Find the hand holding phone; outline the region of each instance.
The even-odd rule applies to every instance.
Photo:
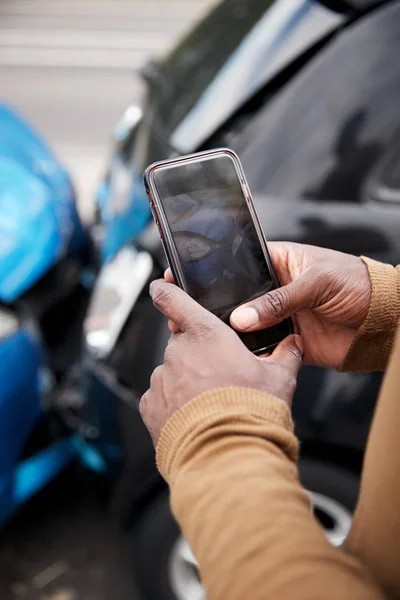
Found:
[[[303,348],[300,336],[294,335],[288,336],[272,353],[269,357],[258,357],[248,351],[234,331],[201,306],[175,285],[170,284],[163,280],[155,280],[150,287],[150,294],[156,308],[177,325],[181,334],[172,337],[165,352],[165,362],[155,370],[152,376],[149,389],[141,399],[139,410],[156,446],[162,430],[171,417],[193,399],[211,390],[236,387],[249,389],[249,394],[254,398],[258,391],[271,396],[261,398],[264,406],[270,402],[274,405],[278,398],[290,408],[296,385],[297,375],[302,365],[302,356]]]
[[[219,149],[152,164],[145,172],[145,184],[152,210],[175,282],[200,304],[228,324],[231,313],[238,306],[279,287],[279,281],[271,260],[239,159],[230,149]],[[257,354],[273,349],[279,342],[294,330],[290,318],[264,331],[238,334],[249,350]]]

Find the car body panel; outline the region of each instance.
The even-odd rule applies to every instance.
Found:
[[[232,147],[241,157],[267,240],[284,239],[327,247],[358,255],[362,253],[391,264],[400,263],[400,204],[391,193],[391,201],[381,201],[375,179],[383,170],[378,167],[389,156],[397,156],[393,149],[400,139],[400,82],[398,66],[400,51],[400,1],[375,4],[369,13],[349,16],[338,25],[335,35],[327,38],[305,62],[277,87],[270,88],[267,80],[264,95],[255,103],[248,102],[226,111],[224,124],[217,127],[206,140],[203,136],[203,120],[192,122],[191,140],[201,141],[201,147],[184,147],[190,151],[223,146]],[[306,366],[300,375],[294,403],[294,419],[303,447],[313,443],[319,450],[328,446],[334,458],[339,450],[362,457],[381,380],[381,374],[343,373]],[[130,152],[135,175],[148,164],[174,156],[173,133],[188,116],[223,66],[217,48],[207,44],[215,33],[209,30],[210,21],[205,20],[191,36],[214,70],[199,92],[190,88],[199,84],[168,70],[168,60],[185,62],[194,57],[185,57],[185,41],[169,58],[151,85],[138,136]],[[135,306],[115,348],[109,366],[116,379],[139,396],[147,389],[152,369],[162,361],[168,334],[166,321],[158,315],[148,296],[143,296]],[[132,405],[130,413],[125,406],[123,426],[128,452],[155,468],[153,448],[141,438],[140,448],[136,445],[138,421],[137,407]],[[151,254],[161,273],[166,263],[161,250],[152,237],[153,225],[136,242]],[[129,474],[131,485],[139,490],[142,471],[136,464]],[[186,93],[196,98],[186,98],[186,105],[177,118],[171,111]],[[357,8],[366,9],[368,3],[360,4]]]
[[[327,247],[353,254],[364,254],[381,261],[396,264],[400,263],[400,203],[380,201],[371,185],[371,176],[398,141],[400,86],[397,60],[400,50],[400,4],[397,2],[383,7],[366,16],[332,40],[303,70],[300,76],[293,79],[243,130],[234,148],[240,153],[251,189],[255,192],[255,200],[267,240],[285,239]],[[298,432],[302,440],[355,448],[361,452],[365,444],[381,379],[379,374],[341,374],[331,371],[307,368],[301,373],[294,403],[294,414]]]
[[[108,174],[99,186],[96,198],[103,233],[102,260],[109,260],[125,243],[136,239],[151,217],[141,179],[144,167],[160,157],[166,158],[177,152],[186,153],[194,151],[237,109],[263,85],[304,52],[342,25],[346,17],[327,8],[313,0],[296,0],[289,3],[284,0],[275,0],[267,10],[264,0],[232,0],[221,3],[199,27],[179,44],[156,71],[155,82],[146,98],[147,110],[143,120],[135,121],[131,134],[124,133],[125,140],[118,139]],[[230,35],[221,43],[220,30],[222,24],[230,29]],[[137,146],[149,148],[138,156],[126,150]],[[205,28],[208,32],[206,45],[202,34]],[[135,136],[139,137],[139,143],[133,142]],[[131,171],[131,179],[125,174]],[[190,78],[191,86],[186,85]]]
[[[68,175],[44,144],[21,118],[3,103],[0,107],[0,301],[11,302],[24,292],[55,264],[64,253],[81,248],[86,242],[85,234],[77,213],[73,189]]]
[[[15,467],[26,439],[31,432],[40,414],[40,398],[38,380],[38,371],[42,361],[38,351],[38,346],[27,333],[21,330],[0,342],[0,438],[1,442],[0,463],[0,522],[7,516],[13,503],[13,498],[15,478]],[[10,373],[14,374],[10,378]]]
[[[339,201],[350,204],[363,202],[364,182],[400,128],[398,101],[400,93],[400,77],[398,67],[400,24],[400,4],[394,2],[364,17],[330,41],[321,53],[313,58],[296,77],[262,109],[242,132],[234,147],[239,151],[252,191],[287,198],[312,198],[317,202]]]
[[[78,452],[68,431],[64,436],[58,420],[56,429],[60,432],[60,439],[56,439],[51,429],[48,403],[56,383],[55,366],[62,355],[63,369],[59,369],[58,376],[66,373],[70,352],[77,361],[71,335],[79,324],[79,313],[85,301],[85,293],[80,282],[83,266],[88,264],[89,238],[79,219],[75,203],[75,195],[69,176],[34,130],[7,105],[0,103],[0,526],[4,523],[18,507],[57,475]],[[61,311],[64,329],[59,332]]]
[[[104,235],[102,247],[102,261],[110,260],[121,249],[123,245],[136,238],[143,230],[148,223],[151,216],[151,212],[146,192],[143,183],[142,174],[133,170],[132,175],[132,179],[127,192],[127,202],[116,212],[105,199],[103,193],[102,223],[104,230]]]
[[[9,449],[7,453],[0,452],[0,472],[4,472],[16,459],[25,440],[40,412],[40,399],[38,373],[42,361],[37,344],[27,332],[20,329],[17,333],[0,342],[0,379],[1,383],[0,404],[1,415],[0,420],[1,436],[0,434],[1,443]],[[10,372],[19,375],[13,377],[9,377]]]

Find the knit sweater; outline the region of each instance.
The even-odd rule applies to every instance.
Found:
[[[208,600],[264,600],[268,598],[283,600],[327,600],[400,598],[400,388],[400,334],[395,341],[395,333],[400,314],[400,270],[365,258],[371,281],[372,297],[369,311],[340,370],[386,370],[366,450],[359,501],[349,536],[342,549],[332,547],[311,512],[309,495],[299,482],[297,464],[299,442],[294,434],[290,412],[285,402],[259,391],[246,388],[228,388],[210,391],[194,399],[174,415],[165,426],[157,447],[158,468],[170,486],[172,509],[196,557]]]

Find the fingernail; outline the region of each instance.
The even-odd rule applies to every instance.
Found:
[[[155,291],[155,287],[157,282],[158,281],[154,280],[150,283],[149,289],[149,293],[152,298],[153,296]]]
[[[244,307],[236,309],[232,314],[231,320],[235,326],[241,329],[249,329],[257,324],[259,320],[259,316],[257,311],[252,307]]]

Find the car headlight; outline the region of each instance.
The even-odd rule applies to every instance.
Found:
[[[132,247],[126,246],[121,249],[114,259],[104,265],[99,274],[93,292],[87,315],[84,324],[86,347],[92,357],[100,359],[106,359],[113,349],[134,305],[149,281],[153,268],[153,260],[147,252],[139,252]]]
[[[0,342],[9,337],[18,331],[19,327],[19,322],[17,316],[9,309],[0,306]]]

